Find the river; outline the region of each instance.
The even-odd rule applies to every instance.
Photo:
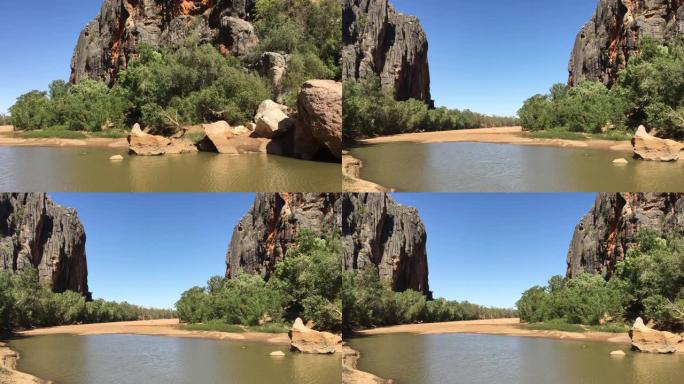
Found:
[[[416,192],[596,192],[633,191],[647,192],[684,191],[684,161],[669,163],[648,162],[631,160],[632,152],[620,152],[607,150],[566,148],[504,144],[470,143],[461,142],[428,144],[400,142],[359,147],[352,150],[353,155],[365,163],[361,171],[362,178],[399,191]],[[612,163],[615,158],[629,159],[629,165],[617,166]]]
[[[156,384],[193,384],[206,383],[237,384],[260,383],[289,384],[339,384],[341,375],[341,362],[337,356],[307,355],[287,352],[285,357],[274,358],[269,356],[270,352],[277,350],[287,351],[288,347],[254,343],[152,336],[117,335],[83,336],[65,335],[48,335],[12,340],[8,345],[20,354],[18,369],[58,384],[137,384],[141,383]]]
[[[67,192],[71,191],[86,192],[277,192],[281,191],[300,192],[333,192],[341,190],[341,164],[316,162],[263,154],[251,154],[235,156],[206,153],[152,157],[127,156],[126,150],[103,148],[10,147],[0,147],[0,190],[18,192]],[[119,154],[124,155],[125,161],[110,161],[108,157]]]
[[[539,338],[461,334],[431,335],[393,334],[352,339],[350,345],[361,352],[360,369],[387,378],[395,379],[398,384],[441,384],[445,383],[482,384],[502,383],[513,384],[655,384],[670,384],[681,383],[684,370],[684,355],[658,355],[629,352],[629,346],[602,342],[566,341]],[[612,357],[609,352],[620,348],[628,353],[625,357]]]

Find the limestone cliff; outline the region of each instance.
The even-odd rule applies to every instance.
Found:
[[[115,79],[118,72],[125,68],[130,60],[136,57],[139,45],[144,43],[156,47],[175,45],[194,33],[201,41],[214,44],[225,54],[230,52],[240,55],[257,45],[258,41],[253,27],[249,22],[257,0],[105,0],[98,15],[81,33],[73,55],[71,66],[71,82],[78,82],[87,78],[102,80],[111,84]]]
[[[41,282],[50,285],[55,292],[70,290],[88,295],[87,268],[85,249],[86,236],[83,227],[75,210],[63,207],[54,203],[46,194],[30,193],[18,193],[12,194],[2,193],[0,197],[0,271],[21,271],[32,268],[37,269]]]
[[[385,0],[343,0],[343,40],[342,67],[344,79],[359,79],[374,73],[378,75],[386,88],[393,89],[398,100],[405,100],[412,98],[431,103],[428,57],[428,40],[418,18],[399,13]]]
[[[650,229],[662,234],[678,233],[684,235],[684,193],[603,193],[599,194],[593,207],[577,226],[567,255],[567,276],[571,278],[584,272],[598,273],[609,279],[618,261],[623,260],[629,248],[636,244],[639,231],[643,229]]]
[[[390,196],[384,193],[366,193],[354,194],[348,193],[343,195],[342,208],[343,261],[345,270],[361,270],[372,266],[376,266],[382,279],[390,280],[395,291],[402,291],[412,289],[430,296],[428,281],[428,266],[426,248],[427,237],[424,225],[417,210],[397,204]]]
[[[339,231],[341,203],[339,194],[332,193],[316,194],[290,193],[258,193],[251,209],[241,220],[234,230],[226,258],[226,277],[231,278],[241,271],[249,273],[258,273],[265,278],[269,277],[278,262],[283,259],[288,249],[295,241],[299,232],[304,229],[310,230],[323,235],[331,235]]]
[[[575,85],[584,80],[600,81],[609,86],[616,80],[617,72],[625,67],[628,59],[637,52],[640,39],[644,36],[665,40],[684,34],[684,0],[600,0],[593,17],[578,34],[569,64],[569,85]]]

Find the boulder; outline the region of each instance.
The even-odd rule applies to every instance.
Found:
[[[124,157],[121,155],[114,155],[109,158],[109,160],[114,161],[120,161],[124,160]]]
[[[260,104],[255,117],[256,126],[255,127],[254,134],[259,137],[271,139],[277,134],[285,133],[291,129],[295,124],[295,120],[291,118],[287,115],[287,106],[279,104],[271,100],[265,100]]]
[[[622,356],[626,356],[626,353],[624,351],[620,350],[615,350],[617,351],[613,351],[609,354],[612,356],[616,356],[618,357]]]
[[[198,151],[196,146],[188,140],[184,139],[175,139],[146,133],[141,130],[137,123],[132,130],[128,137],[129,149],[130,153],[141,156],[155,156],[167,154],[174,154],[193,153]]]
[[[312,156],[319,152],[322,146],[335,158],[341,161],[342,155],[342,83],[329,80],[311,80],[304,84],[298,98],[298,119],[294,142],[294,152],[305,157]]]
[[[333,354],[341,350],[342,346],[342,340],[341,336],[327,332],[321,332],[306,327],[301,318],[297,318],[292,327],[290,333],[291,345],[291,349],[302,353],[317,354]]]
[[[270,356],[275,357],[283,357],[287,355],[284,352],[280,351],[275,351],[270,353]]]
[[[679,160],[681,152],[684,150],[684,144],[673,140],[658,138],[649,134],[644,126],[640,126],[632,140],[632,144],[634,149],[635,158],[652,161],[660,161],[667,162]]]
[[[614,165],[627,165],[628,163],[628,161],[626,159],[622,158],[618,159],[615,159],[613,162]]]
[[[223,154],[234,154],[234,155],[246,153],[266,153],[266,148],[268,140],[249,137],[250,132],[245,126],[231,127],[226,121],[219,121],[211,124],[203,124],[205,138],[198,143],[199,150],[209,152],[217,152]]]
[[[220,49],[225,53],[229,52],[235,55],[241,56],[247,53],[259,45],[259,41],[253,25],[247,21],[236,17],[228,16],[223,16],[221,20],[220,40],[223,44],[220,45]],[[224,47],[230,47],[229,49]]]
[[[638,317],[629,333],[632,341],[632,349],[640,352],[666,354],[677,352],[678,346],[682,341],[682,337],[669,332],[663,332],[648,328],[640,317],[639,319]]]

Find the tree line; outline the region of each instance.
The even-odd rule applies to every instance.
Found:
[[[313,322],[318,330],[337,331],[341,330],[342,314],[342,307],[340,295],[341,281],[341,242],[338,235],[330,238],[320,237],[310,231],[301,231],[297,238],[296,246],[290,248],[283,260],[277,264],[270,278],[266,280],[257,274],[241,273],[236,278],[212,277],[204,287],[194,287],[184,292],[176,305],[179,318],[182,322],[197,323],[220,321],[230,324],[254,326],[266,323],[282,324],[300,317],[306,322]]]
[[[423,293],[412,290],[401,292],[394,292],[389,283],[380,279],[377,269],[371,268],[361,271],[344,272],[342,294],[344,325],[344,331],[352,331],[357,329],[416,323],[430,323],[452,321],[489,319],[518,317],[515,310],[503,308],[486,307],[468,302],[449,301],[445,299],[429,300]]]
[[[413,99],[405,101],[397,101],[391,91],[383,89],[379,77],[372,75],[363,79],[345,81],[343,91],[343,134],[346,141],[350,141],[379,136],[420,132],[456,130],[460,129],[514,126],[518,124],[518,120],[513,117],[494,116],[486,115],[470,111],[444,108],[431,109],[424,102]]]
[[[630,131],[641,125],[656,129],[659,136],[677,139],[684,139],[684,42],[679,40],[668,43],[662,43],[650,38],[643,38],[640,43],[639,54],[629,59],[627,67],[619,72],[615,84],[610,88],[599,82],[585,81],[574,87],[569,87],[564,84],[554,84],[548,94],[540,94],[527,99],[518,113],[523,128],[532,131],[554,129],[563,129],[575,132],[600,133],[613,130],[620,131]]]
[[[550,279],[547,286],[535,286],[526,291],[517,303],[518,312],[522,320],[530,322],[541,322],[557,320],[573,324],[597,325],[601,323],[618,323],[632,322],[638,317],[654,321],[656,328],[681,332],[684,328],[684,242],[680,236],[663,237],[651,231],[645,230],[639,234],[638,247],[630,249],[623,261],[618,262],[613,275],[608,281],[601,276],[586,273],[572,279],[555,276]]]
[[[7,332],[12,330],[74,324],[175,318],[175,311],[167,309],[146,308],[123,302],[117,302],[101,300],[87,301],[85,297],[79,293],[71,291],[56,293],[40,283],[37,272],[33,269],[16,273],[0,272],[0,332]]]
[[[144,44],[139,47],[139,55],[118,75],[114,86],[110,88],[101,81],[87,80],[74,85],[58,80],[51,83],[48,91],[35,90],[20,96],[10,110],[12,123],[18,130],[47,129],[97,132],[109,129],[123,129],[137,122],[161,132],[181,126],[225,120],[232,124],[243,124],[251,120],[260,102],[271,97],[270,83],[254,69],[262,53],[270,50],[288,55],[288,68],[283,80],[284,101],[294,107],[300,86],[309,79],[340,79],[341,31],[341,8],[336,0],[324,0],[313,2],[306,0],[257,0],[254,25],[260,40],[260,45],[244,57],[223,57],[218,49],[208,44],[201,44],[198,36],[191,36],[178,47],[155,49]]]

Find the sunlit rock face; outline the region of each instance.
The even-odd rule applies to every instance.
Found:
[[[343,194],[342,211],[343,260],[345,270],[361,270],[372,267],[376,267],[381,278],[389,280],[396,291],[411,289],[430,295],[428,280],[428,268],[426,247],[427,237],[424,225],[417,210],[397,203],[386,193],[366,193],[352,194]]]
[[[592,208],[576,227],[567,256],[567,277],[572,278],[584,272],[600,274],[608,279],[613,275],[617,263],[625,258],[627,251],[638,244],[638,235],[641,230],[648,229],[663,235],[672,234],[684,234],[684,194],[680,193],[600,193]]]
[[[191,35],[203,42],[214,44],[225,55],[231,54],[242,55],[246,53],[258,44],[258,39],[251,23],[255,0],[105,0],[96,18],[86,26],[81,33],[74,51],[71,66],[71,81],[75,83],[87,78],[99,80],[112,84],[120,71],[126,68],[129,62],[137,56],[141,43],[156,47],[178,45]]]
[[[385,0],[343,0],[343,39],[344,45],[342,57],[343,79],[359,79],[374,73],[379,76],[384,87],[395,91],[396,98],[400,100],[415,99],[431,103],[428,57],[428,39],[419,21],[416,17],[399,13]]]
[[[681,36],[684,32],[684,1],[680,0],[600,0],[594,15],[578,34],[569,64],[569,85],[576,85],[585,80],[599,81],[609,86],[616,80],[618,71],[625,68],[629,58],[637,54],[640,39],[645,36],[665,41]]]
[[[0,197],[0,271],[8,271],[17,272],[29,269],[37,269],[41,281],[52,288],[54,292],[75,291],[88,296],[87,265],[85,247],[86,238],[84,228],[75,210],[57,205],[45,193],[18,193],[14,194],[2,193]]]

